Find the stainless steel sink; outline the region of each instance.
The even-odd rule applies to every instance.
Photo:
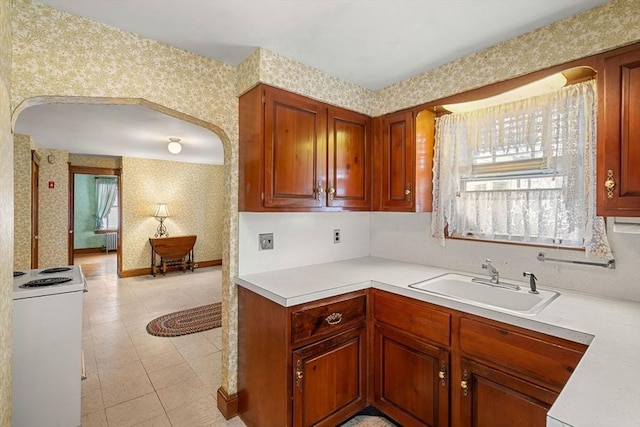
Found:
[[[538,289],[538,294],[529,293],[529,287],[506,283],[497,285],[490,283],[488,279],[482,281],[470,276],[454,273],[447,273],[424,281],[409,285],[411,288],[478,306],[514,313],[528,315],[534,315],[538,313],[561,294],[557,292]]]

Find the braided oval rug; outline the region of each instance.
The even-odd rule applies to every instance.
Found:
[[[180,311],[161,316],[153,320],[147,325],[146,329],[148,333],[155,336],[168,337],[172,337],[194,333],[216,328],[221,326],[221,302],[206,305]]]

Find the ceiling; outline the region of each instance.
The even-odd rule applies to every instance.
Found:
[[[85,154],[105,156],[122,156],[185,162],[222,165],[224,161],[224,154],[221,141],[212,131],[140,105],[59,104],[31,106],[19,114],[15,127],[15,133],[30,135],[38,148],[55,148],[64,150],[74,154]],[[167,147],[172,137],[181,138],[182,151],[178,154],[170,154]]]
[[[259,46],[288,58],[316,68],[328,74],[375,91],[470,54],[603,4],[609,0],[348,0],[82,0],[39,0],[43,4],[236,66]],[[222,163],[221,158],[213,160],[213,152],[222,152],[221,143],[214,133],[206,131],[211,140],[202,146],[203,152],[190,145],[193,124],[184,129],[161,132],[163,119],[167,119],[167,126],[177,126],[172,117],[137,106],[123,114],[117,107],[97,108],[71,106],[63,127],[64,106],[51,105],[28,108],[18,118],[15,129],[32,135],[47,123],[48,129],[39,131],[42,135],[34,138],[38,146],[66,149],[71,152],[96,154],[97,148],[105,152],[111,146],[111,155],[140,156],[185,161],[190,147],[199,163]],[[155,153],[146,141],[128,136],[154,133],[178,137],[184,141],[184,153],[169,156],[165,144],[155,141]],[[81,126],[81,120],[103,130],[98,138],[88,125]],[[97,141],[111,142],[98,146]],[[123,141],[120,146],[112,141]]]

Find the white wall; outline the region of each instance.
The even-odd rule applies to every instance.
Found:
[[[430,238],[431,214],[388,213],[372,212],[371,219],[370,255],[465,271],[481,275],[487,272],[480,267],[485,259],[491,259],[493,265],[497,267],[502,277],[514,280],[523,280],[522,271],[534,272],[538,278],[540,286],[550,286],[608,297],[632,300],[640,302],[640,234],[623,234],[613,232],[612,221],[608,221],[608,237],[616,262],[616,269],[608,269],[600,267],[537,261],[537,255],[541,250],[548,257],[586,261],[584,252],[492,243],[456,240],[446,240],[446,246],[442,247]]]
[[[239,216],[239,275],[261,272],[360,257],[369,255],[370,212],[290,213],[251,213],[241,212]],[[274,233],[274,249],[260,251],[258,237],[262,233]],[[333,243],[333,229],[341,229],[341,243]]]
[[[445,248],[430,239],[431,213],[352,212],[348,213],[240,213],[239,234],[239,271],[240,275],[359,257],[368,255],[464,271],[480,275],[487,273],[480,267],[485,259],[490,259],[500,272],[502,278],[523,281],[522,272],[531,271],[538,277],[540,286],[549,286],[603,296],[640,302],[640,234],[623,234],[613,232],[612,221],[608,223],[608,236],[616,261],[616,269],[608,269],[600,267],[537,261],[537,253],[542,250],[547,257],[585,260],[585,252],[459,240],[447,240]],[[275,249],[270,251],[258,251],[258,233],[274,233]],[[334,245],[332,237],[335,228],[341,229],[342,242]]]

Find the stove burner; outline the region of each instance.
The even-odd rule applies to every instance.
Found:
[[[14,270],[13,275],[14,278],[22,276],[26,274],[25,272],[21,271],[15,271]]]
[[[72,268],[70,267],[56,267],[52,268],[49,268],[41,271],[40,274],[46,274],[55,273],[64,272],[72,270]]]
[[[55,285],[71,281],[71,278],[63,277],[48,277],[46,278],[33,280],[26,283],[20,286],[20,288],[26,288],[39,287]]]

